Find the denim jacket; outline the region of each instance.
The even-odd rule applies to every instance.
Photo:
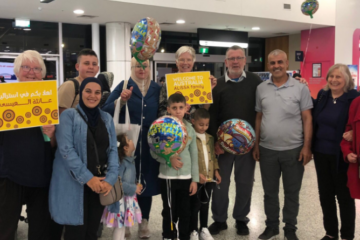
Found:
[[[51,215],[55,222],[65,225],[83,225],[84,215],[84,185],[94,176],[87,168],[87,138],[88,126],[75,109],[67,109],[61,114],[60,119],[61,124],[56,127],[56,137],[58,146],[55,157],[49,195],[49,206]],[[112,185],[116,182],[118,174],[119,166],[116,135],[113,120],[110,115],[100,110],[101,118],[104,122],[109,134],[109,148],[107,149],[108,161],[108,171],[106,175],[105,181]],[[76,106],[82,114],[87,118],[80,106]]]
[[[126,196],[132,196],[135,194],[137,185],[136,184],[136,176],[135,161],[135,157],[125,157],[120,165],[119,174],[120,178],[121,177],[124,194]],[[119,213],[120,207],[119,202],[117,202],[113,204],[109,206],[108,205],[108,210],[113,213]]]

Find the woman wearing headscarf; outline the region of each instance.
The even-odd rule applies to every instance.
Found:
[[[131,59],[131,76],[128,81],[127,89],[123,90],[124,80],[116,87],[107,100],[103,108],[103,110],[114,116],[115,103],[121,95],[121,106],[123,106],[127,101],[131,123],[141,125],[141,129],[139,139],[136,146],[135,159],[137,181],[141,180],[144,189],[141,195],[136,196],[143,215],[138,234],[140,238],[150,238],[150,231],[148,227],[149,218],[152,202],[152,196],[158,195],[160,192],[160,187],[158,178],[159,170],[159,163],[151,157],[148,143],[147,142],[147,133],[152,122],[157,119],[157,115],[159,99],[160,86],[154,82],[150,80],[150,70],[149,61],[143,62],[144,69],[134,58]],[[120,110],[119,123],[125,123],[125,107]]]
[[[102,87],[100,81],[95,78],[86,78],[82,83],[80,87],[79,99],[79,104],[76,109],[67,109],[60,116],[60,125],[57,126],[56,134],[58,146],[55,156],[53,171],[50,187],[50,197],[49,201],[51,217],[59,224],[65,225],[65,240],[97,240],[97,231],[104,208],[100,203],[99,194],[108,194],[117,179],[119,163],[118,160],[116,136],[113,121],[110,115],[102,111],[98,108],[102,94]]]
[[[29,225],[28,240],[46,240],[51,239],[49,230],[51,221],[48,204],[48,200],[49,188],[52,170],[53,154],[55,143],[54,139],[55,129],[54,124],[41,127],[36,127],[0,132],[0,240],[14,239],[23,205],[27,206],[27,216]],[[19,82],[36,81],[42,81],[46,73],[46,67],[40,54],[36,51],[29,50],[23,52],[15,59],[14,66],[14,72]],[[51,140],[50,142],[43,139],[46,134]]]

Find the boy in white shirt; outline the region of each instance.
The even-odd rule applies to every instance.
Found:
[[[221,177],[219,173],[219,168],[218,161],[215,155],[214,146],[214,139],[211,135],[206,133],[209,126],[210,115],[204,108],[200,108],[195,111],[191,120],[196,133],[196,140],[198,152],[199,176],[198,190],[197,194],[191,196],[191,208],[190,231],[191,231],[190,240],[213,240],[213,239],[207,227],[208,221],[209,204],[212,190],[215,185],[215,178],[218,185],[221,181]],[[199,211],[200,213],[200,229],[198,229],[198,221]]]

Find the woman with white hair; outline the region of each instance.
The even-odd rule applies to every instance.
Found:
[[[326,77],[327,83],[323,90],[319,92],[317,98],[314,103],[313,116],[313,140],[312,149],[317,175],[318,185],[321,205],[323,213],[323,222],[326,233],[322,240],[339,239],[339,225],[337,215],[336,197],[338,201],[340,212],[341,227],[340,231],[341,239],[349,240],[354,239],[355,223],[355,203],[350,194],[347,184],[347,176],[348,164],[343,159],[343,155],[340,146],[348,119],[349,115],[349,108],[352,101],[360,95],[354,88],[354,84],[349,70],[347,66],[343,64],[335,64],[329,70]]]
[[[160,89],[161,87],[153,81],[150,80],[150,68],[149,61],[143,62],[144,69],[134,58],[131,59],[131,77],[128,79],[127,88],[123,91],[124,81],[119,84],[110,95],[102,109],[114,116],[115,103],[121,95],[121,107],[127,102],[130,116],[130,120],[132,124],[137,124],[141,125],[141,129],[139,139],[136,145],[135,157],[136,177],[139,182],[140,178],[143,189],[142,194],[137,196],[139,205],[142,212],[142,221],[140,225],[138,234],[140,238],[150,238],[150,232],[148,225],[149,218],[152,202],[152,196],[160,194],[160,187],[158,178],[159,170],[159,163],[151,157],[149,146],[147,142],[147,133],[152,122],[157,119],[157,115]],[[125,108],[120,109],[119,123],[125,123]],[[127,232],[127,239],[130,233]]]
[[[191,72],[193,69],[194,64],[196,60],[196,54],[194,48],[193,48],[189,46],[182,46],[177,50],[175,55],[176,65],[178,69],[178,72],[181,73]],[[167,94],[166,81],[162,86],[160,94],[159,111],[159,116],[163,116],[167,114]],[[185,115],[185,119],[190,120],[190,115],[195,112],[196,109],[199,108],[199,105],[192,105],[190,106],[187,102],[187,112]],[[217,82],[217,79],[213,76],[211,74],[210,78],[212,89],[216,86]]]
[[[51,239],[49,230],[51,221],[49,210],[48,201],[49,186],[52,172],[53,152],[53,148],[55,144],[54,138],[55,126],[51,125],[41,127],[37,127],[0,132],[0,235],[0,239],[14,239],[23,203],[27,208],[27,215],[29,223],[28,240],[46,240]],[[35,51],[30,50],[22,53],[15,59],[14,66],[14,72],[19,82],[32,81],[42,81],[46,73],[46,68],[43,60],[39,53]],[[51,140],[50,142],[44,141],[43,134],[47,135]]]

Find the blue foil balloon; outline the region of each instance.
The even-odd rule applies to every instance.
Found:
[[[221,147],[226,151],[235,155],[242,155],[248,153],[253,147],[255,143],[255,134],[254,130],[249,123],[243,120],[237,119],[231,119],[222,123],[218,129],[217,134],[218,140]]]
[[[306,1],[302,3],[301,8],[302,13],[307,16],[311,16],[309,17],[313,18],[313,16],[317,11],[319,8],[319,2],[316,0],[306,0]]]
[[[185,147],[187,143],[188,136],[186,127],[182,121],[175,117],[169,116],[164,116],[154,121],[151,125],[148,132],[148,143],[151,150],[159,156],[165,159],[168,166],[171,167],[170,157],[174,155],[182,152]]]

